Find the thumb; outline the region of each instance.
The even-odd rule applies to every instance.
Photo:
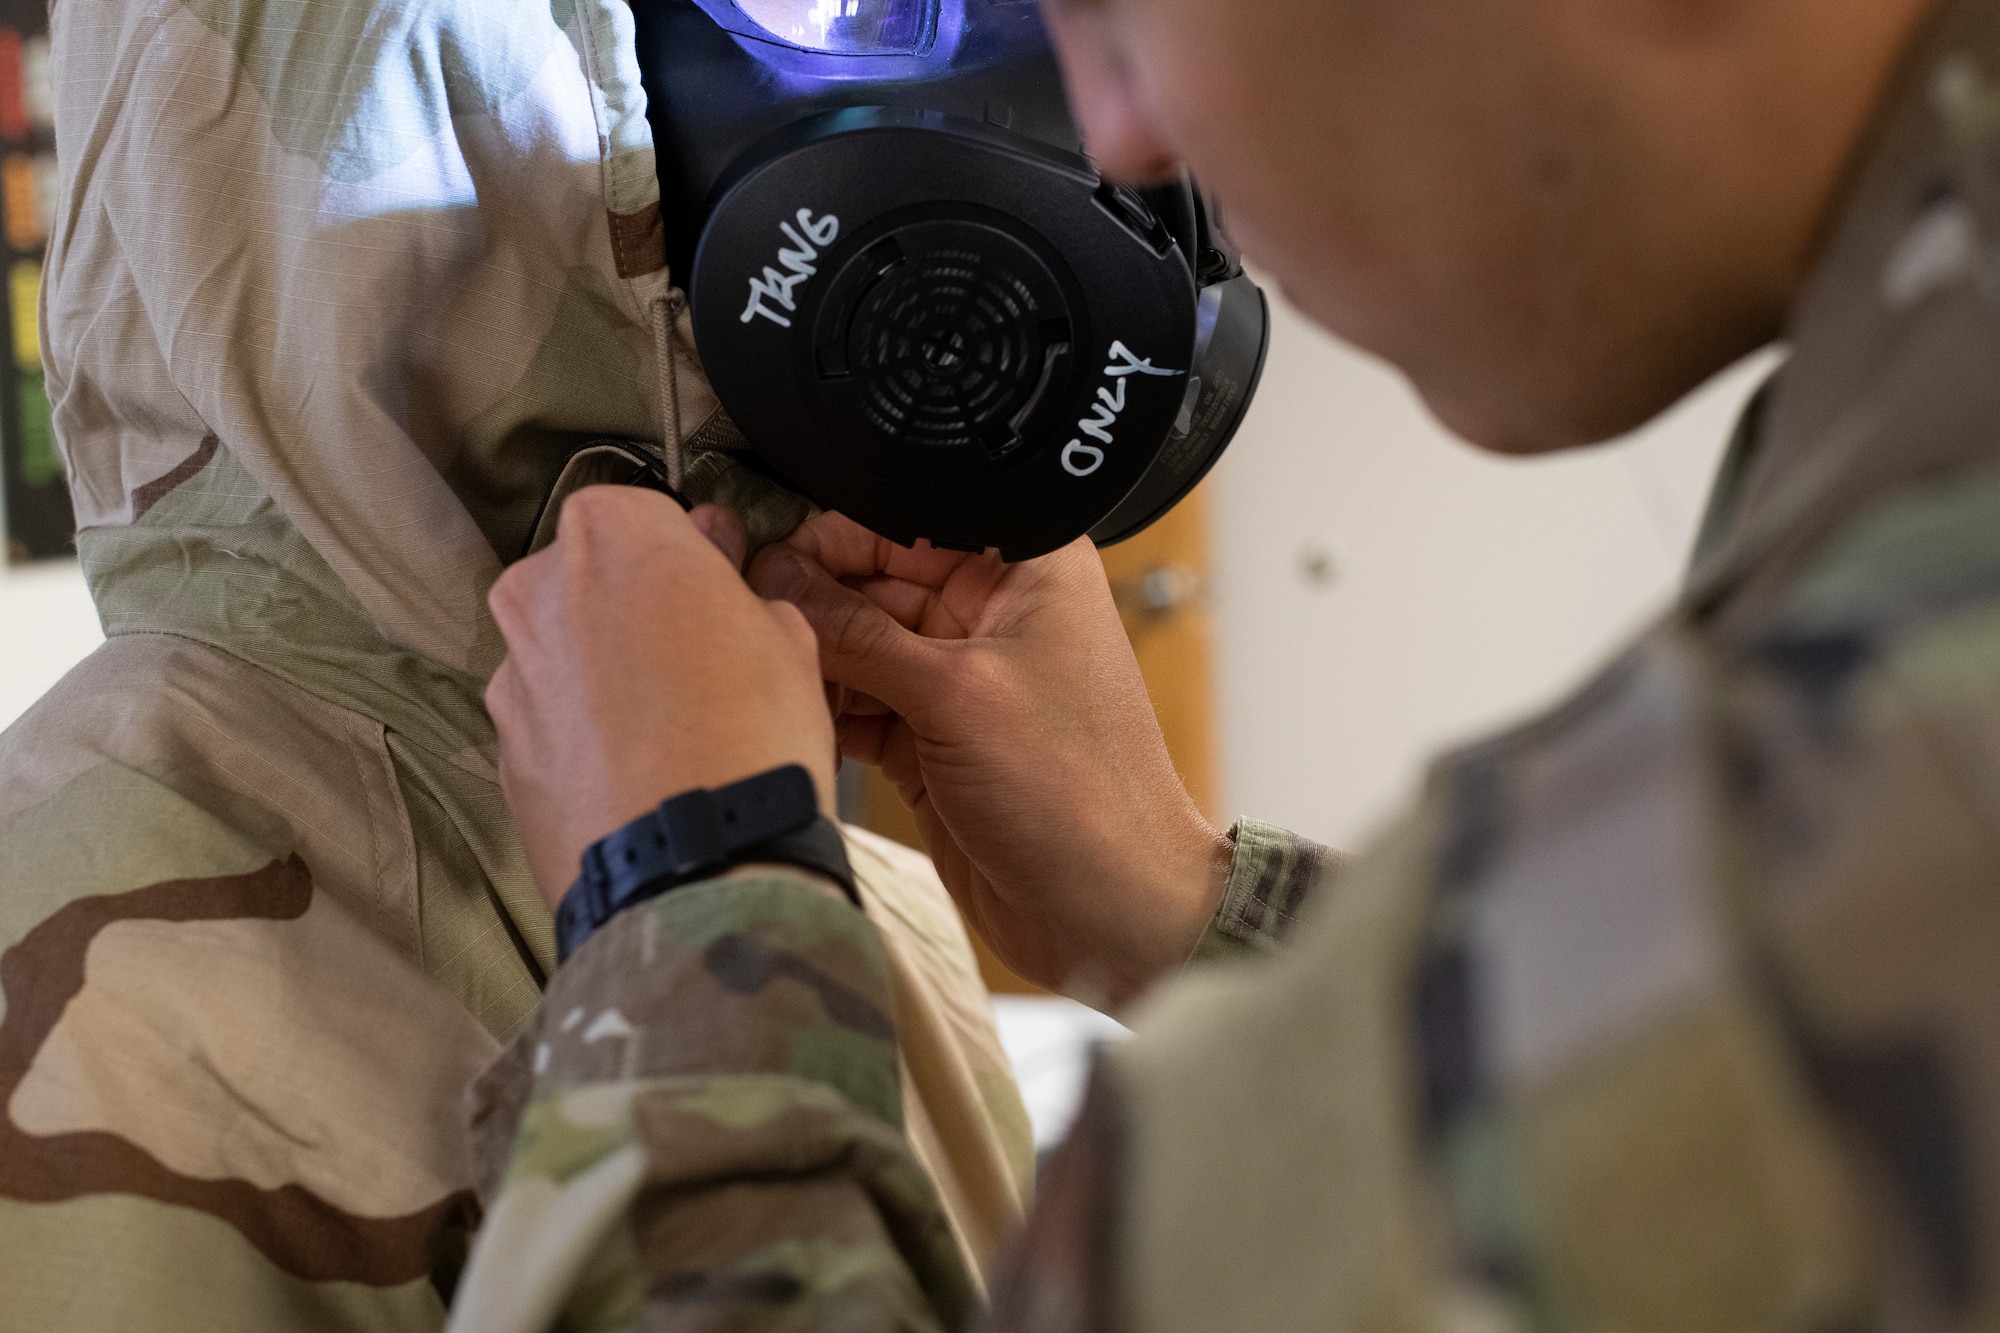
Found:
[[[910,631],[867,597],[841,584],[816,563],[785,545],[768,547],[753,562],[748,580],[761,597],[788,602],[799,609],[817,636],[822,671],[828,680],[872,697],[923,730],[948,655],[943,644]]]
[[[747,536],[741,519],[734,511],[724,506],[705,503],[689,512],[690,522],[728,559],[732,566],[740,571],[744,566],[747,550]]]

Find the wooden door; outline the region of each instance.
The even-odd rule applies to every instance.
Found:
[[[1217,818],[1213,694],[1213,627],[1207,599],[1209,568],[1208,487],[1206,483],[1159,523],[1131,540],[1101,553],[1173,760],[1193,797],[1211,819]],[[914,819],[891,785],[871,768],[861,770],[853,818],[864,826],[912,846],[922,847]],[[1037,988],[1015,976],[974,935],[988,985],[999,993],[1034,993]]]

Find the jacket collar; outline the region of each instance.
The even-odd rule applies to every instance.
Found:
[[[1923,478],[2000,461],[2000,257],[2000,0],[1947,0],[1913,48],[1863,148],[1816,271],[1791,321],[1792,357],[1747,412],[1722,474],[1689,578],[1685,602],[1695,614],[1728,623],[1761,618],[1824,541],[1872,501]]]

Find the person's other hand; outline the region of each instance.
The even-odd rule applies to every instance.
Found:
[[[837,728],[843,754],[881,767],[916,814],[928,850],[971,923],[1010,967],[1029,980],[1099,1003],[1119,1003],[1188,956],[1217,905],[1228,870],[1230,846],[1199,813],[1174,770],[1097,554],[1086,540],[1037,560],[1007,566],[996,558],[897,546],[829,513],[810,521],[784,545],[761,552],[750,572],[754,588],[798,605],[819,636],[821,668],[842,694]]]
[[[712,506],[685,515],[668,497],[640,488],[606,486],[582,489],[566,500],[556,542],[506,571],[491,591],[490,605],[510,650],[485,695],[500,737],[500,778],[542,896],[553,908],[575,879],[588,846],[668,798],[698,787],[718,787],[791,762],[813,774],[823,811],[833,810],[834,737],[811,629],[793,606],[759,599],[739,575],[744,536],[733,513]]]

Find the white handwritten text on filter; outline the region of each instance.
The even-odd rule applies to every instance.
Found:
[[[1111,363],[1103,371],[1110,385],[1098,387],[1090,415],[1079,421],[1078,430],[1107,447],[1115,443],[1111,430],[1127,407],[1127,379],[1134,374],[1159,377],[1176,377],[1184,372],[1154,367],[1150,359],[1141,359],[1120,340],[1114,340],[1110,349]],[[1062,451],[1061,462],[1065,470],[1077,477],[1089,477],[1102,466],[1106,456],[1102,448],[1084,443],[1080,438],[1071,440]]]
[[[749,279],[749,300],[739,319],[747,325],[760,316],[785,329],[793,326],[789,315],[797,311],[796,288],[817,274],[821,254],[838,238],[840,223],[837,217],[828,213],[815,219],[811,210],[803,207],[796,212],[796,227],[792,221],[780,222],[780,230],[790,245],[778,248],[776,266],[765,266],[761,275]]]

